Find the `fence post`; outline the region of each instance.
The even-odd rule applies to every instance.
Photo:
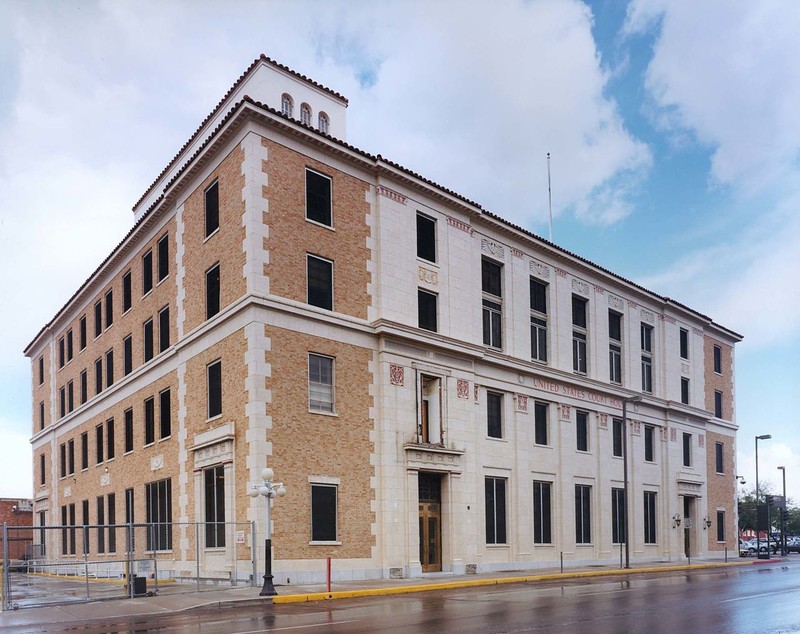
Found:
[[[9,563],[8,542],[8,530],[7,523],[3,522],[3,532],[2,536],[3,542],[3,605],[4,609],[10,609],[11,598],[10,600],[11,592],[9,582]]]
[[[257,571],[256,535],[255,521],[251,521],[251,543],[252,565],[253,573],[251,579],[251,587],[256,587]]]
[[[199,545],[199,541],[200,537],[199,532],[199,527],[198,523],[194,523],[194,528],[196,563],[196,586],[198,593],[200,590],[200,567],[199,554],[200,550]]]
[[[128,594],[129,598],[133,598],[133,589],[132,576],[133,564],[132,560],[133,540],[133,524],[129,521],[126,528],[126,579]]]
[[[90,598],[89,572],[88,569],[88,546],[89,542],[88,537],[89,528],[88,525],[83,525],[83,537],[84,545],[83,543],[84,557],[85,578],[86,588],[86,594],[87,602]]]

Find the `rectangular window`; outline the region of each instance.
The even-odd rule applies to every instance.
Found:
[[[123,276],[122,280],[123,298],[123,313],[127,312],[132,306],[132,294],[131,271],[127,271]]]
[[[498,349],[502,349],[502,276],[503,266],[488,259],[482,258],[482,288],[483,296],[482,303],[483,325],[483,344]]]
[[[437,295],[418,288],[418,324],[419,328],[428,330],[433,332],[437,332]]]
[[[315,542],[333,542],[338,540],[337,523],[337,499],[338,489],[337,485],[311,484],[311,540]]]
[[[689,404],[690,384],[690,380],[685,377],[681,377],[681,402],[684,404]]]
[[[650,425],[644,425],[644,456],[645,462],[654,462],[655,444],[655,428]]]
[[[548,445],[548,405],[540,402],[535,402],[534,407],[534,442],[538,445]]]
[[[720,474],[724,474],[724,444],[720,442],[715,442],[715,461],[716,473]]]
[[[612,442],[612,455],[616,457],[623,457],[623,443],[624,439],[623,420],[614,418],[612,422],[613,437]]]
[[[692,449],[692,435],[687,433],[683,433],[683,465],[687,467],[692,467],[692,455],[691,457]]]
[[[217,361],[207,365],[207,382],[208,404],[208,419],[211,419],[222,414],[222,388],[221,361]]]
[[[58,341],[58,353],[59,369],[65,365],[65,341],[64,337],[60,337]]]
[[[147,525],[147,551],[164,551],[172,549],[172,525],[171,478],[146,484],[146,521]]]
[[[106,352],[105,356],[106,366],[106,387],[110,387],[114,381],[114,370],[113,353],[113,349]]]
[[[39,405],[39,427],[40,431],[44,429],[45,425],[45,413],[44,400]]]
[[[502,438],[502,416],[503,398],[502,394],[491,392],[487,392],[487,436],[494,438]]]
[[[75,452],[74,439],[70,439],[67,444],[67,475],[74,475],[75,471]]]
[[[132,487],[125,490],[125,524],[135,524],[134,490]],[[135,548],[135,531],[127,532],[126,530],[127,552],[133,552]]]
[[[109,460],[113,459],[115,456],[115,437],[114,420],[113,418],[106,421],[106,459]]]
[[[107,495],[107,508],[108,538],[108,552],[112,553],[116,552],[116,519],[115,496],[114,492]]]
[[[331,178],[306,168],[306,219],[328,226],[332,226],[332,182]]]
[[[101,424],[96,426],[96,464],[101,464],[104,460],[104,434],[103,425]]]
[[[45,454],[40,454],[40,485],[46,485],[46,461]]]
[[[205,190],[205,237],[207,238],[219,228],[219,187],[218,182],[215,182]]]
[[[311,305],[319,307],[328,310],[332,310],[333,302],[333,262],[309,254],[307,257],[307,302]]]
[[[587,485],[575,485],[575,516],[576,544],[591,544],[591,486]]]
[[[167,234],[160,238],[157,243],[157,253],[158,257],[157,266],[157,273],[158,281],[160,282],[166,278],[169,274],[169,235]]]
[[[432,262],[436,262],[436,221],[425,215],[417,213],[416,218],[417,244],[417,257]]]
[[[73,333],[72,329],[67,331],[66,338],[66,358],[67,362],[71,361],[73,357]]]
[[[588,370],[587,355],[587,308],[588,300],[572,295],[573,344],[573,371],[583,374],[586,374]]]
[[[59,472],[60,478],[66,478],[66,443],[61,443],[59,447]]]
[[[81,435],[81,469],[83,470],[88,469],[89,463],[88,436],[88,432],[83,432]]]
[[[206,298],[206,319],[209,319],[220,312],[221,304],[221,275],[220,264],[218,263],[206,271],[206,280],[205,284]]]
[[[105,326],[106,328],[110,327],[113,323],[113,290],[109,289],[105,295]]]
[[[310,411],[319,412],[333,413],[334,409],[334,362],[333,358],[311,353],[308,358],[309,377],[308,390],[308,407]]]
[[[547,284],[530,277],[531,343],[531,359],[546,363],[548,358],[547,355]]]
[[[485,477],[485,484],[486,534],[486,544],[507,544],[506,527],[506,479],[497,477]]]
[[[133,416],[133,410],[129,408],[124,413],[124,419],[125,453],[133,452],[134,446]]]
[[[80,400],[81,404],[87,403],[88,398],[88,373],[85,368],[80,374]]]
[[[67,385],[67,411],[72,412],[74,408],[74,388],[73,381],[69,381]]]
[[[39,360],[39,385],[42,385],[44,382],[44,361],[43,356],[40,356],[38,362]]]
[[[97,527],[97,553],[105,553],[105,535],[106,533],[104,528],[105,524],[105,499],[102,495],[96,497]]]
[[[102,301],[97,301],[94,306],[94,335],[96,339],[102,333]]]
[[[160,415],[160,439],[164,439],[171,436],[171,397],[170,390],[167,389],[159,393],[160,403],[159,413]]]
[[[688,330],[681,328],[680,331],[680,342],[679,346],[680,350],[680,356],[682,359],[689,360],[689,334]]]
[[[717,542],[726,542],[725,533],[725,512],[719,509],[716,513],[716,520]]]
[[[170,347],[170,329],[169,306],[167,306],[160,311],[158,315],[159,321],[159,352],[163,352]]]
[[[644,544],[657,544],[656,523],[656,492],[648,491],[644,491]]]
[[[619,544],[625,543],[626,539],[626,509],[624,493],[624,489],[620,488],[612,488],[611,504],[612,526],[612,544]]]
[[[85,349],[87,344],[87,333],[86,316],[84,315],[80,317],[79,326],[79,346],[81,350]]]
[[[533,486],[534,537],[534,543],[539,544],[548,544],[552,543],[551,518],[551,483],[534,481]]]
[[[59,391],[60,400],[59,401],[59,418],[63,418],[66,414],[66,387],[62,386]]]
[[[144,442],[145,446],[149,445],[155,442],[155,405],[154,398],[150,397],[144,401],[144,427],[145,435]]]
[[[220,465],[204,470],[205,508],[205,548],[221,548],[226,546],[225,533],[225,484],[224,467]]]
[[[145,296],[153,289],[153,262],[152,251],[148,250],[142,257],[142,295]]]
[[[714,396],[714,407],[715,417],[721,419],[723,415],[722,400],[722,391],[715,391]]]
[[[579,451],[586,452],[589,450],[588,435],[588,412],[578,411],[576,413],[576,449]]]
[[[653,328],[643,323],[641,325],[641,347],[642,353],[641,357],[642,361],[641,371],[642,387],[642,391],[648,393],[653,393]]]
[[[66,527],[68,526],[68,513],[66,505],[61,505],[61,524],[62,528],[61,533],[61,548],[62,554],[67,555],[68,553],[68,531]]]
[[[713,358],[714,372],[718,374],[722,374],[722,364],[721,353],[722,351],[720,346],[714,345],[713,348]]]
[[[611,383],[622,384],[622,315],[613,311],[609,311],[609,377]]]
[[[132,335],[129,335],[123,339],[123,370],[124,376],[129,375],[132,371],[132,365],[133,361],[132,356]]]
[[[144,362],[147,362],[153,358],[154,354],[154,331],[153,320],[149,318],[143,325],[143,354]]]

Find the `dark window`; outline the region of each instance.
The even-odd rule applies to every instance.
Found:
[[[206,272],[206,320],[219,313],[221,305],[220,292],[221,275],[220,270],[220,265],[216,264]]]
[[[74,408],[74,388],[73,381],[69,381],[67,385],[67,411],[72,412]]]
[[[308,407],[310,411],[332,413],[334,409],[334,362],[333,358],[310,353],[308,362],[309,380],[308,389],[309,403]]]
[[[74,439],[70,439],[67,443],[67,474],[72,476],[75,472],[75,446]]]
[[[492,392],[487,392],[487,436],[494,438],[502,438],[502,415],[503,395]]]
[[[713,358],[714,372],[720,374],[722,373],[721,347],[714,345],[713,350]]]
[[[417,257],[424,259],[431,262],[436,262],[436,220],[417,212],[416,219],[417,243]]]
[[[643,323],[642,322],[641,327],[642,371],[641,369],[642,379],[642,390],[648,393],[652,393],[653,389],[653,341],[653,328]]]
[[[485,258],[482,261],[482,292],[499,298],[502,297],[502,265]]]
[[[655,427],[646,424],[644,427],[644,458],[646,462],[654,462],[654,443]]]
[[[106,533],[104,528],[105,522],[105,499],[102,495],[96,497],[97,525],[97,549],[98,553],[105,553],[105,535]]]
[[[123,341],[123,370],[125,377],[132,372],[132,365],[133,361],[132,356],[132,335],[128,335]]]
[[[152,251],[148,250],[142,257],[142,292],[143,296],[150,292],[153,287],[153,262]]]
[[[331,194],[332,182],[330,178],[306,168],[306,218],[327,226],[332,226],[331,202],[332,198]]]
[[[125,524],[135,524],[134,492],[134,488],[129,488],[125,490]],[[135,549],[135,531],[127,532],[126,530],[127,551],[132,553]]]
[[[110,327],[113,323],[113,290],[109,289],[105,295],[105,326],[106,328]]]
[[[66,415],[66,387],[62,386],[59,391],[60,397],[59,417],[61,418]]]
[[[618,488],[612,488],[612,506],[611,510],[612,520],[612,543],[619,544],[626,542],[626,508],[624,494],[624,489]]]
[[[113,354],[113,350],[107,351],[105,356],[106,362],[106,386],[109,387],[113,384],[114,380],[114,371]]]
[[[127,312],[131,308],[132,304],[132,296],[131,273],[132,272],[128,271],[123,275],[122,281],[123,297],[123,312]]]
[[[80,374],[80,400],[81,404],[87,403],[88,397],[88,372],[84,369]]]
[[[551,529],[551,483],[534,481],[533,486],[534,537],[534,543],[539,544],[548,544],[552,543]]]
[[[157,250],[158,260],[157,264],[158,280],[159,282],[165,279],[169,274],[169,235],[165,235],[160,238],[157,244]]]
[[[146,521],[148,525],[147,530],[147,551],[162,550],[172,550],[172,530],[171,478],[146,484]]]
[[[95,338],[99,336],[102,332],[102,301],[97,301],[94,306],[94,334]]]
[[[483,323],[483,343],[488,346],[500,349],[502,345],[502,304],[499,300],[502,296],[502,265],[484,258],[482,262],[482,290],[484,295],[482,301]]]
[[[79,346],[81,350],[85,349],[87,344],[87,334],[86,317],[85,315],[80,318],[79,325]]]
[[[61,523],[62,527],[61,534],[61,550],[64,555],[68,554],[68,531],[66,527],[68,526],[68,511],[66,505],[61,505]]]
[[[133,451],[134,447],[133,415],[133,409],[127,409],[124,413],[124,421],[125,447],[124,451],[127,453]]]
[[[71,328],[67,333],[66,338],[66,357],[68,362],[72,360],[73,356],[73,332]]]
[[[208,404],[208,418],[211,419],[222,414],[222,388],[221,361],[217,361],[207,366],[207,382]]]
[[[88,469],[89,463],[88,436],[88,432],[83,432],[81,435],[81,470]]]
[[[168,389],[163,391],[159,394],[160,398],[160,438],[163,439],[171,436],[171,397],[170,390]]]
[[[714,396],[714,410],[716,418],[723,418],[722,397],[722,391],[715,391]]]
[[[59,457],[59,470],[60,478],[66,478],[66,443],[61,443],[59,449],[60,450]]]
[[[584,329],[587,329],[587,306],[588,300],[576,296],[572,296],[572,322],[574,326]]]
[[[39,383],[41,386],[44,382],[44,360],[43,356],[39,356]]]
[[[205,547],[210,548],[221,548],[226,545],[225,534],[225,484],[224,467],[220,465],[204,470],[205,500]]]
[[[44,485],[46,482],[46,461],[45,454],[40,454],[40,485]]]
[[[433,332],[437,332],[437,295],[418,288],[418,324],[419,328],[425,329]]]
[[[609,311],[609,377],[611,383],[622,384],[622,315],[613,311]]]
[[[683,377],[681,377],[681,402],[684,404],[689,404],[690,384],[690,379]]]
[[[486,531],[486,544],[503,544],[507,543],[506,531],[506,478],[486,477],[485,482]]]
[[[622,333],[622,315],[613,311],[609,310],[609,339],[620,342],[622,339],[621,335]]]
[[[547,285],[531,277],[530,282],[531,333],[531,359],[547,363]]]
[[[644,491],[644,544],[655,544],[656,543],[656,492]]]
[[[573,295],[572,301],[573,337],[573,370],[583,374],[587,373],[587,334],[586,330],[587,318],[587,300]]]
[[[547,313],[547,284],[531,277],[530,282],[530,310],[546,315]]]
[[[169,308],[168,306],[159,311],[159,352],[163,352],[170,347],[170,327]]]
[[[643,352],[647,352],[652,353],[653,351],[652,338],[653,330],[652,326],[647,325],[643,323],[641,325],[641,348]]]
[[[534,442],[538,445],[548,445],[548,408],[547,404],[539,402],[535,402],[534,407]]]
[[[218,182],[214,182],[205,192],[205,236],[208,237],[219,228],[219,191]]]
[[[145,434],[144,443],[146,446],[155,442],[155,407],[154,398],[150,397],[144,401],[144,428]]]
[[[96,426],[96,464],[101,464],[104,460],[104,434],[103,425],[101,424]]]
[[[692,435],[687,433],[683,433],[683,465],[687,467],[691,467],[692,465],[691,455],[692,447]]]
[[[146,362],[152,359],[154,354],[153,346],[154,346],[153,320],[150,319],[143,324],[143,353],[144,361]]]
[[[680,331],[680,357],[683,359],[689,359],[689,334],[688,330],[681,328]]]
[[[107,452],[106,458],[109,460],[115,458],[115,437],[114,420],[113,418],[106,421],[106,446]]]
[[[724,445],[720,442],[715,442],[715,457],[716,473],[723,474],[724,472]]]
[[[309,304],[328,310],[332,310],[333,298],[333,262],[309,255],[307,257],[307,300]]]
[[[725,512],[720,510],[716,511],[716,520],[717,542],[725,542]]]
[[[578,451],[588,451],[588,415],[586,412],[578,411],[576,413],[576,447]]]
[[[58,354],[59,368],[62,368],[65,364],[65,342],[64,337],[60,337],[58,341]]]
[[[337,485],[311,484],[311,540],[316,542],[337,541]]]
[[[108,511],[107,515],[108,531],[108,552],[112,553],[116,552],[116,519],[115,496],[114,492],[107,495],[107,503]]]
[[[44,429],[45,423],[45,411],[44,402],[42,401],[39,405],[39,427],[40,431]]]
[[[614,418],[612,424],[613,434],[612,451],[612,455],[616,457],[623,457],[623,420]]]
[[[575,517],[576,539],[576,544],[587,544],[591,543],[591,487],[587,485],[575,485]]]

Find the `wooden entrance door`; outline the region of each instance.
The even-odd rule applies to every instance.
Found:
[[[437,474],[431,474],[419,473],[419,525],[420,561],[423,572],[437,572],[442,570],[441,519],[441,477]]]

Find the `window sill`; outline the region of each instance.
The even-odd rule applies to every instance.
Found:
[[[591,543],[579,543],[575,545],[578,548],[582,548],[586,549],[593,548],[595,544]]]
[[[339,541],[308,541],[309,545],[314,546],[341,546],[343,542]]]
[[[337,412],[331,412],[321,411],[309,409],[308,412],[310,414],[325,416],[334,418],[338,418],[339,416]]]
[[[148,292],[143,293],[142,298],[143,299],[145,298],[152,293],[153,289],[152,288],[147,291]]]
[[[206,422],[207,423],[215,422],[216,421],[222,418],[222,414],[221,413],[219,414],[214,416],[207,419]]]
[[[204,244],[213,237],[219,233],[220,233],[220,227],[218,226],[213,231],[204,238],[203,243]]]
[[[537,443],[534,443],[534,447],[551,449],[554,448],[550,445]]]
[[[498,441],[502,442],[507,443],[509,442],[508,438],[502,437],[496,437],[487,435],[485,438],[490,441]]]
[[[417,256],[417,261],[426,265],[433,266],[437,268],[441,268],[438,262],[428,260],[420,256]]]
[[[510,548],[510,545],[506,543],[500,543],[498,544],[486,544],[486,548],[491,549],[502,549],[506,550]]]
[[[319,227],[326,229],[330,231],[335,232],[333,225],[328,225],[318,221],[311,219],[306,216],[305,218],[306,222]]]
[[[169,436],[163,437],[158,440],[158,443],[164,442],[171,439],[171,433]]]
[[[157,288],[164,282],[168,280],[170,276],[169,273],[166,276],[160,279],[156,282],[156,288]]]

